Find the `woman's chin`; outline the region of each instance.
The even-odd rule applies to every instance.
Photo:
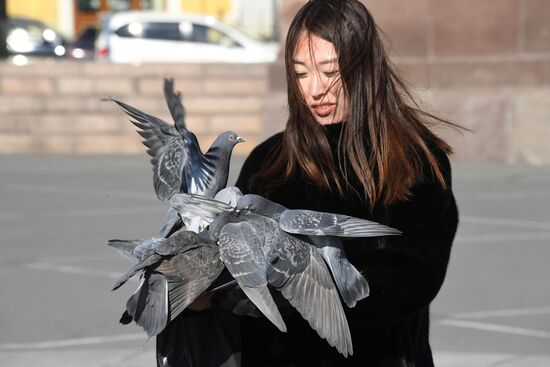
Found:
[[[316,115],[315,114],[315,119],[319,124],[324,125],[329,125],[338,123],[342,121],[342,120],[334,118],[334,116],[321,117]]]

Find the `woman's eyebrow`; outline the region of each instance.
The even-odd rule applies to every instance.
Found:
[[[337,61],[337,58],[330,58],[332,59],[327,59],[320,62],[317,64],[321,65],[333,63]]]
[[[331,64],[332,63],[337,62],[337,58],[330,58],[332,59],[328,59],[318,62],[319,65]],[[294,64],[305,65],[305,62],[303,61],[294,59],[292,62]]]

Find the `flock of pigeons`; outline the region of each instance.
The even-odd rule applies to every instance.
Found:
[[[140,286],[127,302],[121,322],[128,323],[133,320],[151,336],[157,335],[195,299],[206,292],[216,292],[222,289],[242,290],[243,301],[250,302],[281,331],[286,331],[286,326],[274,297],[277,291],[305,318],[318,334],[345,356],[353,354],[351,336],[340,297],[349,308],[369,294],[368,283],[358,270],[345,258],[341,238],[399,235],[401,231],[370,221],[343,215],[305,210],[291,210],[260,196],[251,194],[243,195],[237,187],[226,187],[231,154],[234,146],[243,140],[235,132],[227,131],[218,136],[206,154],[202,154],[196,136],[185,127],[185,112],[179,92],[175,93],[172,79],[164,79],[164,95],[174,123],[170,124],[115,99],[108,99],[119,105],[139,130],[151,159],[155,192],[160,200],[169,200],[170,206],[158,235],[146,240],[111,240],[107,244],[134,262],[134,266],[115,283],[112,289],[117,289],[138,272],[141,276]],[[234,279],[219,286],[213,285],[225,267]]]

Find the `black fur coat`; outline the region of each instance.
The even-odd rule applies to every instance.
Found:
[[[292,179],[269,195],[270,199],[290,208],[308,209],[345,214],[372,220],[400,229],[405,235],[380,238],[352,240],[344,243],[346,256],[363,274],[369,283],[371,294],[351,309],[344,306],[352,335],[354,353],[352,357],[344,358],[314,331],[298,313],[284,317],[289,332],[281,333],[264,318],[243,317],[240,323],[242,339],[242,366],[417,366],[434,366],[429,343],[429,306],[443,283],[458,222],[457,208],[451,187],[451,169],[447,155],[439,150],[433,150],[442,168],[448,186],[445,190],[430,177],[412,188],[412,198],[389,206],[378,205],[370,215],[365,203],[358,198],[343,200],[311,183],[299,178]],[[245,193],[254,193],[258,191],[250,182],[250,178],[265,164],[266,158],[274,146],[281,143],[283,134],[279,132],[253,150],[244,165],[236,185]],[[341,123],[324,127],[330,142],[336,142],[342,128]]]

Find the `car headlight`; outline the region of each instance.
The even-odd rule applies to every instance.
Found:
[[[53,30],[49,29],[45,29],[42,34],[42,35],[44,39],[45,40],[49,42],[53,42],[57,39],[57,35],[56,34]]]
[[[76,48],[71,51],[72,58],[80,59],[84,57],[84,50],[80,48]]]
[[[63,56],[65,54],[66,50],[64,46],[59,45],[55,47],[54,52],[57,56]]]

